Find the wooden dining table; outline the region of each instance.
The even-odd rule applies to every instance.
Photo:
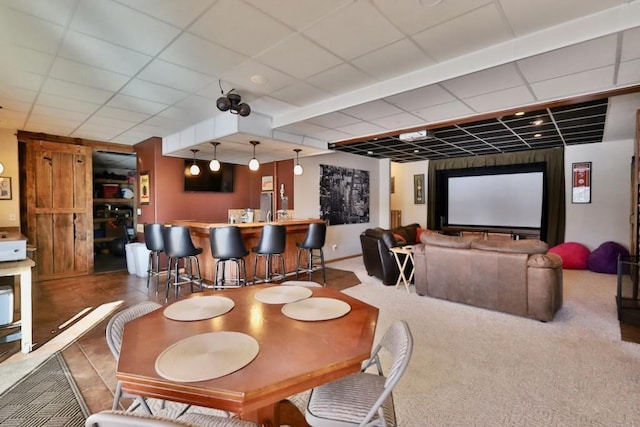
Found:
[[[189,321],[177,321],[166,318],[162,308],[130,322],[125,327],[116,375],[124,390],[138,395],[229,411],[244,419],[254,421],[263,426],[306,425],[303,414],[286,398],[358,371],[362,362],[370,356],[378,317],[378,308],[329,287],[309,288],[315,297],[338,299],[350,304],[351,310],[341,317],[329,320],[307,321],[287,317],[282,310],[284,304],[266,304],[255,298],[256,293],[271,286],[282,285],[265,284],[193,294],[188,298],[200,298],[207,295],[218,295],[233,299],[234,307],[225,314],[205,320]],[[155,363],[159,355],[167,348],[185,338],[217,331],[241,332],[252,337],[260,344],[258,354],[250,363],[235,372],[209,380],[193,382],[179,382],[164,378],[156,372]]]

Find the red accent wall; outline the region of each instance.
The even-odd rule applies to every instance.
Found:
[[[150,172],[150,204],[140,206],[141,214],[138,218],[138,224],[157,222],[164,223],[179,219],[184,220],[189,219],[206,222],[228,222],[228,209],[241,209],[248,208],[259,209],[262,176],[272,175],[274,179],[274,190],[279,201],[279,190],[281,182],[285,184],[285,193],[289,198],[289,209],[293,209],[293,160],[262,164],[257,172],[250,171],[246,165],[235,165],[234,193],[184,192],[183,187],[184,158],[162,156],[162,139],[155,137],[135,145],[138,173]]]

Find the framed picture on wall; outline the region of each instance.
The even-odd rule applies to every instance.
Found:
[[[11,200],[12,198],[11,178],[9,177],[0,177],[0,200]]]
[[[572,203],[578,204],[591,203],[592,162],[572,163]]]
[[[424,174],[414,175],[414,204],[424,204],[425,202],[424,176]]]
[[[139,181],[139,203],[142,205],[148,205],[150,202],[150,176],[148,171],[140,172]]]

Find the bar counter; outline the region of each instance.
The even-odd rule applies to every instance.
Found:
[[[247,282],[252,281],[254,272],[253,268],[255,255],[251,252],[252,248],[257,246],[263,226],[267,224],[285,225],[287,238],[284,255],[285,263],[285,269],[287,273],[295,273],[297,258],[297,248],[296,243],[303,242],[310,223],[323,223],[322,219],[291,219],[282,221],[242,223],[229,224],[225,223],[210,223],[188,220],[180,220],[172,221],[169,225],[185,226],[189,228],[192,239],[195,246],[203,249],[203,253],[198,257],[202,276],[204,283],[210,285],[214,282],[215,260],[211,253],[209,234],[211,228],[233,226],[239,227],[246,247],[250,253],[245,259],[247,270]],[[258,278],[264,277],[264,259],[258,261]],[[235,272],[227,270],[232,276],[226,277],[233,277]],[[226,263],[230,266],[234,263]]]

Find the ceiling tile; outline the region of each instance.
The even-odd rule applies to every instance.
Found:
[[[15,45],[6,45],[0,44],[2,53],[6,58],[11,58],[10,62],[5,62],[5,66],[33,73],[45,75],[49,68],[54,57],[52,55],[40,52],[33,49],[20,47]]]
[[[303,31],[305,35],[344,59],[352,59],[394,42],[403,38],[403,34],[392,25],[368,2],[353,2],[338,13],[318,22]],[[354,34],[359,35],[354,38]]]
[[[395,130],[412,127],[424,124],[424,120],[417,117],[409,113],[401,113],[376,119],[371,121],[372,123],[385,128],[389,130]]]
[[[622,45],[620,57],[620,61],[627,61],[631,59],[635,59],[640,58],[640,28],[635,28],[630,30],[623,32],[622,41]]]
[[[428,122],[438,122],[467,116],[473,114],[473,110],[464,104],[458,101],[456,101],[420,109],[413,112],[417,116],[422,118]]]
[[[482,112],[502,110],[521,105],[527,105],[536,101],[531,92],[527,86],[520,86],[492,92],[465,99],[465,103],[478,112]]]
[[[591,91],[597,91],[602,90],[610,86],[613,82],[613,74],[615,70],[613,66],[598,69],[534,83],[530,86],[538,99],[557,99],[568,96],[587,93]]]
[[[118,130],[118,133],[129,129],[135,125],[131,122],[128,122],[113,118],[109,118],[101,116],[92,116],[86,120],[83,124],[81,128],[92,127],[97,127],[108,128],[114,130]]]
[[[80,100],[97,104],[101,104],[109,100],[112,95],[113,97],[113,92],[72,83],[52,78],[48,78],[42,87],[42,92],[47,94]]]
[[[27,113],[31,110],[32,102],[24,102],[8,98],[2,97],[2,109],[0,109],[0,118],[4,114],[8,112],[15,113]]]
[[[255,8],[239,1],[231,0],[220,0],[190,27],[189,31],[213,42],[245,55],[252,56],[261,52],[273,44],[293,34],[292,30],[274,19]]]
[[[294,83],[294,84],[274,92],[270,95],[274,98],[295,106],[301,106],[315,103],[330,97],[328,93],[320,90],[310,85],[303,83]]]
[[[159,58],[186,68],[216,77],[220,75],[225,71],[241,63],[246,57],[242,55],[203,39],[195,35],[187,33],[183,33],[160,54]]]
[[[5,67],[4,64],[0,66],[0,79],[3,84],[25,89],[37,91],[41,86],[44,79],[42,75],[19,70],[14,68]]]
[[[375,82],[371,77],[349,64],[343,62],[343,64],[310,77],[307,81],[317,87],[333,94],[339,95],[366,86]]]
[[[161,60],[154,60],[144,68],[137,76],[140,79],[155,83],[187,92],[194,92],[201,89],[214,81],[214,78],[209,75],[194,71],[172,63]]]
[[[284,8],[281,0],[247,0],[247,2],[278,20],[297,30],[301,30],[317,21],[334,13],[338,13],[341,8],[351,3],[353,0],[325,0],[321,1],[313,0],[297,0],[293,2],[288,2]]]
[[[14,10],[23,12],[38,17],[43,20],[52,22],[59,25],[65,25],[73,12],[78,0],[56,0],[34,1],[26,1],[2,0],[1,5]]]
[[[0,85],[0,95],[3,103],[5,104],[11,100],[27,103],[31,103],[37,98],[38,92],[31,90],[16,87],[8,85]]]
[[[56,106],[48,106],[40,104],[35,104],[32,110],[31,117],[35,117],[40,116],[44,117],[48,116],[54,118],[59,117],[65,120],[68,120],[80,123],[84,121],[90,117],[90,113],[73,111],[55,107]]]
[[[328,130],[326,127],[315,124],[308,121],[300,122],[289,125],[279,128],[279,130],[299,135],[314,134],[322,132]]]
[[[57,49],[63,35],[63,27],[11,9],[7,7],[0,6],[0,40],[2,40],[2,44],[13,44],[18,46],[37,50],[44,53],[49,53],[53,54]]]
[[[109,0],[96,1],[92,0],[81,0],[75,12],[74,17],[70,25],[71,29],[96,38],[149,55],[154,56],[170,41],[177,36],[180,30],[173,26],[167,24],[142,13]],[[115,32],[114,28],[119,28]]]
[[[352,138],[352,135],[332,129],[328,129],[321,132],[310,134],[312,137],[327,141],[334,141]]]
[[[439,85],[431,85],[384,98],[388,102],[406,111],[413,111],[430,106],[442,104],[455,100],[453,96]]]
[[[381,100],[378,100],[341,110],[345,114],[364,120],[371,120],[400,113],[403,111],[401,110],[391,104]]]
[[[37,105],[41,105],[56,108],[83,113],[92,114],[100,108],[100,104],[92,103],[80,100],[67,98],[43,93],[38,96]]]
[[[619,67],[617,79],[616,83],[619,85],[629,85],[638,83],[638,77],[640,74],[640,59],[630,61],[622,62]]]
[[[117,94],[105,104],[111,107],[118,108],[151,115],[156,114],[165,109],[167,105],[122,94]]]
[[[205,120],[220,112],[213,106],[211,106],[208,114],[203,112],[203,110],[198,108],[180,108],[172,106],[157,114],[157,118],[166,118],[184,123],[183,128],[190,126],[195,121],[200,121]]]
[[[303,79],[340,64],[342,60],[328,51],[304,37],[300,35],[297,35],[286,39],[259,55],[255,59],[268,65],[273,68],[298,78]],[[298,54],[292,56],[291,52],[297,52]]]
[[[138,79],[133,79],[119,92],[123,94],[156,102],[169,105],[179,101],[187,96],[186,92]]]
[[[306,121],[320,126],[331,128],[335,128],[359,122],[360,120],[351,116],[349,116],[339,112],[335,112],[313,118]]]
[[[126,6],[133,8],[153,17],[180,28],[184,28],[203,12],[207,8],[217,0],[189,0],[186,8],[185,3],[173,0],[126,0]]]
[[[525,59],[517,61],[517,65],[528,82],[538,82],[555,78],[611,65],[615,63],[617,40],[615,36],[607,36],[550,52]]]
[[[225,93],[233,87],[239,90],[243,90],[257,94],[270,94],[287,86],[293,84],[296,80],[281,72],[252,60],[248,60],[233,68],[225,72],[220,76],[225,84],[223,86]],[[255,75],[259,75],[266,79],[266,83],[254,83],[250,78]],[[218,86],[217,83],[211,85],[212,89]],[[219,88],[216,97],[220,96]],[[240,92],[243,97],[247,95]]]
[[[489,46],[511,39],[512,35],[508,26],[494,4],[490,4],[448,21],[444,24],[435,26],[412,37],[429,55],[439,62],[476,51]]]
[[[517,37],[527,34],[555,25],[609,8],[620,5],[621,0],[567,0],[563,1],[551,0],[537,0],[534,2],[523,2],[520,0],[500,0],[500,4],[514,31]]]
[[[107,70],[126,75],[131,76],[137,73],[151,58],[147,55],[137,52],[85,35],[73,31],[69,31],[66,36],[59,53],[61,57]]]
[[[115,92],[124,86],[131,77],[103,69],[64,59],[58,57],[54,62],[51,70],[49,76],[57,79]]]
[[[150,114],[147,114],[124,109],[117,108],[104,106],[95,113],[96,116],[103,117],[112,118],[121,120],[135,122],[141,122],[151,117]]]
[[[477,72],[443,82],[440,84],[456,96],[460,98],[467,98],[496,91],[498,91],[523,85],[524,83],[516,69],[512,64],[505,65]]]
[[[336,130],[355,136],[366,135],[372,135],[384,132],[388,130],[384,128],[367,122],[363,122],[354,124],[340,127]]]
[[[380,80],[392,78],[433,64],[435,62],[430,58],[409,39],[402,39],[402,40],[368,53],[360,57],[354,59],[350,62],[368,74],[373,76]]]

